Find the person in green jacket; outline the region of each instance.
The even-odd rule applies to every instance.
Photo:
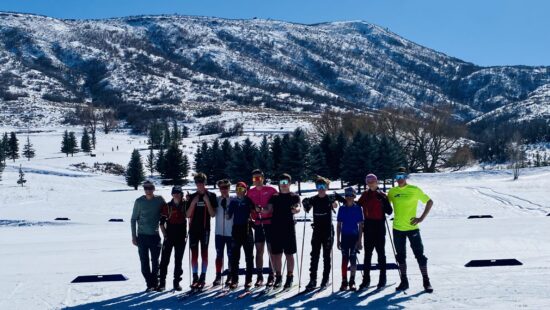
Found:
[[[150,181],[146,181],[142,184],[146,194],[135,200],[131,220],[132,243],[138,247],[138,251],[141,263],[141,272],[145,279],[147,287],[146,291],[150,292],[156,289],[158,284],[159,259],[161,248],[161,239],[159,235],[159,224],[162,207],[166,204],[165,200],[160,196],[154,195],[155,185]],[[151,265],[148,264],[150,259]]]
[[[424,220],[432,208],[433,202],[430,197],[423,192],[419,187],[407,183],[408,176],[405,168],[399,168],[399,172],[395,176],[398,186],[391,188],[388,193],[388,199],[393,206],[394,210],[393,233],[396,251],[396,259],[399,266],[401,278],[401,283],[395,290],[402,291],[409,289],[409,283],[407,277],[406,250],[406,240],[408,239],[420,269],[423,279],[423,285],[426,292],[430,293],[434,292],[428,276],[427,267],[427,259],[424,253],[424,249],[418,225]],[[424,210],[421,216],[417,218],[417,207],[419,201],[425,204]]]

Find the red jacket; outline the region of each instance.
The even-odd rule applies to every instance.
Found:
[[[379,190],[377,191],[372,191],[369,189],[364,191],[360,197],[358,202],[362,207],[365,219],[374,220],[383,220],[385,217],[384,213],[389,215],[392,213],[392,209],[388,199],[385,193]]]

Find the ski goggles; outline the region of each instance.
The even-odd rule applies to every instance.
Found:
[[[222,190],[228,190],[231,188],[228,186],[220,186],[219,189]]]
[[[261,182],[263,181],[263,177],[261,176],[254,176],[253,178],[252,176],[252,181],[255,182]]]
[[[242,187],[238,187],[237,186],[236,191],[240,193],[242,192],[246,192],[246,188]]]
[[[284,180],[280,180],[279,183],[279,185],[289,185],[290,183],[290,181],[285,179]]]
[[[319,190],[325,190],[327,189],[327,185],[325,184],[316,184],[316,189]]]
[[[407,174],[403,173],[399,173],[395,175],[395,179],[398,180],[403,180],[407,178]]]

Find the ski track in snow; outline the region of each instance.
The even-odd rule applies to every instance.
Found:
[[[507,194],[496,191],[490,188],[484,187],[466,187],[482,196],[488,197],[500,203],[505,206],[510,207],[516,207],[523,211],[527,212],[546,213],[546,211],[540,209],[542,208],[546,209],[547,208],[539,204],[534,203],[526,199],[521,198],[514,195]],[[514,200],[518,200],[524,202],[526,202],[535,207],[530,207],[520,204],[512,202]]]

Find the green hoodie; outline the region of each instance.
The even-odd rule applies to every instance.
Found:
[[[165,200],[160,196],[155,196],[149,200],[144,195],[135,200],[131,220],[131,229],[133,238],[140,234],[147,235],[157,235],[159,230],[159,223],[162,206],[166,204]],[[136,232],[136,223],[138,224],[137,231],[137,235]]]

